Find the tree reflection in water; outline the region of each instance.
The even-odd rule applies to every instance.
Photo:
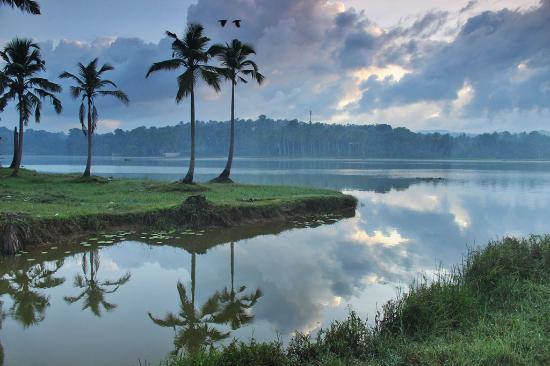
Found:
[[[254,317],[249,311],[263,294],[259,288],[254,293],[246,294],[246,286],[241,286],[236,292],[234,288],[234,245],[233,241],[230,245],[231,251],[231,289],[225,288],[220,294],[220,300],[222,308],[218,317],[221,322],[229,324],[232,330],[235,330],[252,322]]]
[[[56,287],[64,283],[65,279],[53,275],[63,266],[63,260],[58,260],[53,263],[53,267],[45,263],[38,264],[27,269],[19,269],[8,272],[0,279],[0,294],[7,294],[13,301],[13,303],[8,311],[8,315],[25,327],[29,327],[37,324],[45,319],[45,313],[46,309],[50,304],[48,296],[39,291]]]
[[[159,326],[173,328],[175,333],[174,344],[175,348],[172,354],[176,355],[183,350],[190,354],[195,354],[205,347],[212,347],[215,343],[228,338],[231,334],[220,330],[215,326],[221,326],[228,323],[233,331],[251,322],[254,317],[248,312],[261,296],[261,291],[257,290],[254,294],[248,295],[243,294],[245,287],[241,287],[236,293],[232,285],[231,290],[225,289],[221,292],[217,291],[207,299],[201,307],[195,307],[196,261],[196,253],[192,253],[191,274],[191,298],[188,297],[187,289],[181,282],[177,283],[180,305],[178,314],[168,313],[162,318],[156,318],[150,313],[148,314],[152,321]],[[234,261],[232,260],[232,273]]]
[[[0,328],[4,319],[9,316],[21,324],[26,328],[36,325],[44,320],[47,307],[50,306],[49,297],[40,291],[56,287],[64,283],[65,279],[61,277],[55,277],[54,274],[63,266],[63,260],[57,260],[51,264],[45,263],[38,264],[29,268],[12,270],[5,273],[0,277],[0,296],[7,295],[14,301],[8,310],[4,310],[3,302],[0,300]],[[4,357],[4,350],[0,343],[0,365],[3,365]]]
[[[74,279],[74,286],[83,290],[75,297],[67,296],[63,298],[67,303],[72,304],[83,299],[82,310],[90,309],[94,315],[101,317],[101,307],[108,312],[114,310],[117,306],[116,304],[107,302],[105,298],[106,294],[111,294],[117,291],[119,287],[127,283],[131,279],[131,274],[127,273],[116,280],[106,280],[102,281],[98,280],[98,272],[100,268],[100,258],[97,250],[93,250],[83,254],[82,263],[82,269],[83,275],[77,274]]]

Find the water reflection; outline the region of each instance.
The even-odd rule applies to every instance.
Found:
[[[83,300],[82,306],[82,310],[90,309],[94,316],[101,317],[101,307],[106,311],[112,311],[118,306],[105,300],[106,295],[115,293],[119,288],[130,280],[131,274],[128,272],[116,280],[98,280],[98,274],[100,267],[100,257],[97,249],[83,254],[82,259],[82,269],[83,275],[77,274],[74,279],[74,287],[82,289],[81,293],[76,296],[65,296],[64,299],[67,303],[72,304]]]
[[[234,251],[232,242],[231,261],[231,290],[225,289],[220,292],[216,291],[198,308],[195,304],[196,280],[196,253],[192,251],[191,260],[191,298],[189,299],[185,285],[179,280],[176,285],[179,296],[179,312],[176,314],[168,312],[163,318],[156,318],[149,312],[150,319],[157,325],[174,329],[174,349],[171,354],[178,354],[182,349],[191,354],[195,354],[205,347],[210,347],[230,336],[230,331],[219,330],[219,325],[230,324],[231,330],[235,330],[244,325],[251,323],[254,318],[250,311],[253,306],[262,295],[259,289],[251,294],[243,294],[247,287],[243,286],[237,291],[234,290],[233,282],[234,264]]]
[[[293,222],[197,232],[130,233],[114,240],[117,244],[101,248],[97,242],[91,244],[101,257],[99,282],[121,279],[129,271],[133,277],[117,291],[105,295],[104,301],[118,305],[117,311],[108,313],[100,303],[101,317],[65,301],[67,295],[78,297],[71,280],[50,289],[37,289],[50,300],[46,319],[27,329],[9,315],[13,302],[8,294],[2,295],[4,316],[0,337],[5,348],[5,363],[11,365],[136,365],[138,358],[154,365],[174,349],[187,352],[216,343],[226,343],[233,339],[271,341],[278,333],[285,342],[295,330],[311,332],[347,315],[347,307],[351,306],[363,317],[372,315],[386,300],[395,296],[395,286],[405,286],[416,276],[429,273],[440,266],[448,268],[460,262],[467,246],[480,245],[504,235],[524,235],[547,232],[550,201],[550,165],[534,164],[414,162],[406,163],[332,161],[318,164],[314,161],[301,164],[293,162],[277,164],[243,162],[241,168],[249,169],[238,180],[260,183],[312,184],[343,189],[360,199],[355,216],[306,218]],[[78,275],[91,280],[89,247],[77,245],[54,277],[73,279]],[[30,268],[29,256],[47,262],[65,257],[64,249],[46,254],[31,253],[10,264],[0,258],[0,274]],[[272,165],[297,172],[281,176],[249,173],[254,169]],[[157,325],[147,316],[148,311],[159,323],[175,325],[175,333]],[[305,170],[317,167],[324,172],[316,174]],[[81,262],[88,262],[88,272],[83,271]],[[172,317],[163,317],[166,311],[173,311]],[[47,265],[55,269],[53,261]]]
[[[56,272],[62,267],[64,262],[61,258],[50,265],[46,263],[38,264],[29,268],[9,271],[0,278],[0,295],[6,295],[11,298],[12,304],[8,311],[9,316],[21,324],[26,328],[37,324],[41,322],[45,319],[45,313],[47,308],[50,304],[49,296],[41,291],[56,287],[64,283],[65,279],[61,277],[55,277]]]
[[[231,251],[231,285],[230,289],[224,288],[220,295],[220,300],[222,305],[222,309],[220,313],[220,319],[225,323],[230,324],[232,330],[235,330],[252,322],[254,316],[250,314],[250,309],[255,305],[259,298],[263,295],[260,289],[256,289],[253,293],[246,293],[246,286],[242,285],[238,290],[235,290],[234,285],[234,255],[235,245],[232,241],[230,245]]]

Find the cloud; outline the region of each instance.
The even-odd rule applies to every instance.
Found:
[[[213,1],[199,0],[188,8],[187,21],[203,23],[208,36],[219,43],[237,37],[254,45],[258,53],[254,57],[267,79],[261,88],[251,83],[237,87],[236,109],[238,118],[251,118],[263,113],[275,118],[307,119],[311,108],[315,119],[332,122],[389,123],[414,128],[449,128],[450,125],[476,131],[504,127],[519,130],[529,127],[544,128],[543,122],[547,117],[550,98],[550,50],[547,41],[550,37],[550,2],[546,0],[534,7],[517,10],[490,8],[484,3],[465,2],[454,9],[432,9],[403,20],[391,27],[381,27],[369,17],[368,9],[346,8],[341,2],[324,0],[222,0]],[[166,37],[158,42],[145,42],[141,38],[115,37],[99,37],[93,41],[73,40],[49,41],[41,43],[48,68],[48,77],[55,79],[62,70],[74,71],[78,62],[88,62],[95,57],[116,67],[109,75],[129,96],[132,104],[127,108],[110,98],[98,101],[100,118],[121,121],[120,128],[132,128],[142,125],[165,125],[189,120],[188,100],[177,106],[174,101],[177,72],[160,72],[145,80],[144,76],[151,63],[170,57],[170,42]],[[225,84],[220,95],[202,86],[198,91],[197,114],[199,120],[227,120],[229,116],[229,87]],[[57,117],[49,107],[44,109],[42,127],[55,130],[77,127],[78,103],[64,93],[65,112]],[[222,29],[216,21],[220,18],[242,19],[242,27],[227,26]],[[3,120],[7,122],[17,119],[12,107],[4,113]],[[180,29],[170,29],[181,35],[183,24]],[[504,4],[519,4],[510,0]]]
[[[544,1],[539,7],[528,11],[511,10],[487,11],[468,19],[456,37],[449,43],[441,42],[431,49],[417,56],[421,60],[414,63],[415,69],[404,77],[397,83],[389,83],[383,80],[369,79],[362,84],[363,95],[359,108],[364,111],[424,101],[451,103],[461,96],[464,86],[468,85],[472,93],[469,103],[462,105],[467,117],[475,117],[508,112],[515,110],[526,111],[547,109],[550,98],[548,87],[550,80],[550,48],[547,41],[550,37],[550,2]]]

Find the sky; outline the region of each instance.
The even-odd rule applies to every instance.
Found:
[[[440,130],[474,132],[550,130],[550,0],[392,0],[165,0],[161,2],[148,0],[41,0],[42,16],[33,16],[5,6],[0,7],[0,47],[15,36],[32,38],[40,44],[47,68],[46,76],[54,80],[63,71],[75,72],[78,61],[86,63],[99,56],[99,63],[110,63],[116,68],[108,75],[129,95],[131,102],[128,107],[109,99],[98,100],[100,123],[99,132],[147,126],[163,126],[189,120],[189,101],[175,102],[177,72],[161,72],[144,79],[151,63],[170,58],[170,42],[163,33],[167,30],[182,34],[188,22],[200,22],[213,42],[224,42],[238,38],[253,45],[257,53],[254,57],[266,79],[262,86],[252,83],[238,85],[236,92],[236,113],[238,118],[254,118],[261,114],[277,119],[308,120],[311,109],[314,121],[361,124],[386,123],[416,130]],[[220,94],[204,86],[199,87],[196,104],[198,120],[228,120],[230,111],[230,85],[225,83]],[[59,81],[65,88],[62,98],[65,111],[57,116],[51,107],[44,106],[40,125],[31,127],[61,132],[78,126],[78,102],[69,98],[67,81]],[[12,106],[2,113],[0,125],[12,127],[18,119]],[[242,28],[218,26],[217,19],[242,19]]]

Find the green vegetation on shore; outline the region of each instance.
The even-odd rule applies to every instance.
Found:
[[[170,228],[192,227],[196,228],[229,227],[285,220],[311,215],[336,214],[353,215],[356,205],[356,198],[334,191],[309,188],[208,183],[204,184],[188,184],[170,183],[147,180],[110,180],[99,177],[83,177],[67,174],[42,174],[31,171],[22,170],[19,178],[10,177],[10,169],[0,169],[0,247],[4,254],[14,254],[27,246],[59,242],[60,238],[70,242],[76,236],[83,236],[89,233],[118,228],[139,228],[143,227]]]
[[[118,179],[110,181],[104,178],[94,177],[88,180],[80,178],[79,174],[43,174],[22,169],[20,179],[9,178],[12,170],[0,167],[0,213],[16,212],[42,218],[67,218],[84,215],[122,214],[152,211],[180,206],[187,197],[200,194],[204,195],[208,201],[215,205],[245,206],[259,206],[273,204],[283,204],[297,200],[344,196],[340,192],[322,189],[279,186],[268,186],[229,184],[205,184],[185,185],[148,180]]]
[[[352,311],[345,321],[335,321],[315,337],[297,334],[285,348],[279,343],[238,342],[216,349],[204,349],[194,355],[181,355],[167,360],[164,364],[173,366],[246,365],[483,365],[549,365],[550,359],[550,236],[533,236],[527,239],[507,238],[498,242],[489,243],[486,248],[471,251],[460,265],[449,274],[442,274],[432,281],[423,280],[411,286],[408,292],[383,306],[383,313],[376,320],[374,326],[370,326]]]

